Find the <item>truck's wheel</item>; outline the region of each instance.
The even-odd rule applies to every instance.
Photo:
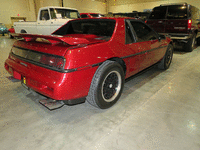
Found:
[[[197,45],[200,46],[200,37],[198,37],[197,40]]]
[[[192,52],[195,46],[196,42],[196,34],[194,33],[191,39],[190,38],[186,45],[185,50],[188,52]]]
[[[124,73],[123,69],[120,64],[114,61],[109,61],[107,60],[100,66],[99,67],[94,75],[87,98],[88,103],[89,103],[94,106],[99,108],[104,109],[108,108],[115,104],[121,95],[124,85]]]
[[[168,69],[171,63],[173,55],[173,45],[169,44],[166,52],[165,55],[158,65],[158,68],[161,69],[165,70]]]
[[[9,34],[9,38],[13,39],[14,38],[9,31],[8,36]]]
[[[28,33],[24,30],[21,30],[21,33]]]

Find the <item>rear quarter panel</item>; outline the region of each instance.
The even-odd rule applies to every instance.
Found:
[[[116,57],[123,57],[125,54],[125,38],[124,25],[124,21],[121,20],[117,22],[116,25],[114,32],[110,40],[106,42],[88,45],[87,46],[68,50],[65,56],[66,58],[66,69],[79,68],[79,67],[91,65],[103,62],[111,58]]]

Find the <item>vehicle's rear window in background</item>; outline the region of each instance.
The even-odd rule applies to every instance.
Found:
[[[115,26],[115,20],[103,19],[83,19],[85,20],[81,20],[71,21],[69,22],[53,33],[53,34],[58,35],[76,34],[93,34],[99,36],[106,36],[111,37],[113,33]]]
[[[93,17],[99,17],[99,15],[97,14],[89,14]]]
[[[165,6],[161,6],[163,7],[155,7],[149,17],[149,19],[165,19],[166,15],[166,13],[167,7]]]
[[[172,5],[174,6],[169,6],[168,8],[167,19],[186,19],[187,17],[187,5]]]

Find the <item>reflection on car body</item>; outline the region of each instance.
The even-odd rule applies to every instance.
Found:
[[[173,47],[169,38],[161,37],[147,25],[141,21],[127,18],[97,18],[93,19],[78,19],[70,21],[57,30],[50,36],[41,35],[19,34],[18,37],[24,38],[15,42],[8,58],[5,62],[5,67],[8,72],[16,78],[23,81],[26,86],[40,93],[57,101],[62,101],[66,104],[75,104],[83,102],[86,100],[92,105],[102,109],[108,108],[115,104],[120,97],[123,89],[125,79],[135,74],[156,63],[158,63],[159,68],[164,69],[168,69],[172,60],[173,52]],[[19,64],[22,62],[28,66]]]

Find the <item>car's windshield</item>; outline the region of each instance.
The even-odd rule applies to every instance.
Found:
[[[115,20],[107,19],[85,19],[83,20],[77,20],[71,21],[66,24],[52,34],[59,35],[77,34],[92,34],[98,36],[111,37],[113,33],[115,26]]]
[[[52,20],[53,19],[65,19],[70,18],[71,19],[75,19],[79,18],[79,14],[77,10],[68,9],[54,8],[50,8],[50,12]]]

